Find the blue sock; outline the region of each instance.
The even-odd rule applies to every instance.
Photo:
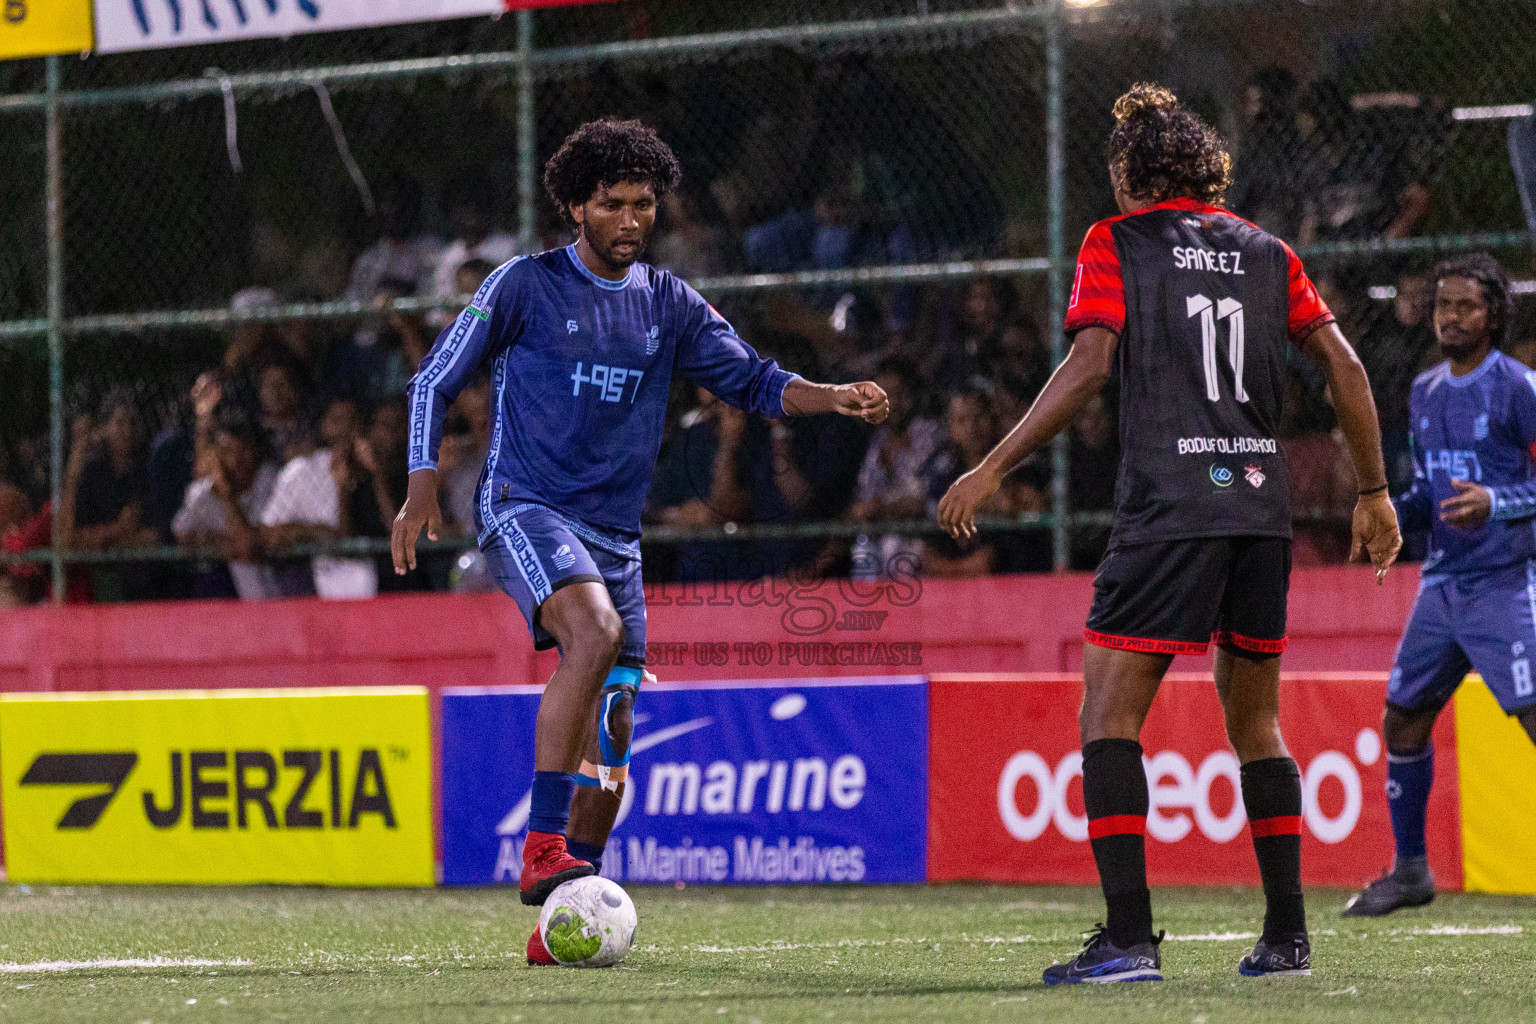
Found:
[[[1434,750],[1432,745],[1417,754],[1400,755],[1388,753],[1387,793],[1398,859],[1426,856],[1425,832],[1427,803],[1433,781],[1434,767]]]
[[[592,863],[601,872],[601,859],[606,847],[598,845],[575,840],[567,840],[567,851],[575,858]]]
[[[573,773],[545,771],[534,771],[529,824],[530,831],[564,834],[569,818],[570,807],[576,786],[576,778]]]

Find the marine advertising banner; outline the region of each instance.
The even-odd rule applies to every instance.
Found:
[[[426,689],[405,687],[345,690],[229,690],[0,695],[0,784],[7,869],[11,881],[61,883],[293,883],[359,886],[430,885],[434,882],[429,705]]]
[[[620,815],[603,861],[603,874],[624,883],[721,884],[922,882],[926,877],[927,767],[927,686],[921,676],[647,685],[637,702],[632,764]],[[446,689],[442,702],[443,881],[447,884],[517,884],[529,815],[535,719],[542,687]]]

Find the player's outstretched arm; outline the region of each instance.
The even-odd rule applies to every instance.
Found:
[[[1321,368],[1327,380],[1338,420],[1354,463],[1360,494],[1353,516],[1351,562],[1369,561],[1376,570],[1379,585],[1403,546],[1398,520],[1387,484],[1377,415],[1367,376],[1358,357],[1335,323],[1330,322],[1311,333],[1301,344],[1301,349]]]
[[[876,384],[868,381],[845,385],[816,384],[797,377],[789,381],[783,391],[783,406],[786,416],[803,416],[834,412],[846,416],[858,418],[870,424],[880,424],[889,414],[889,403],[885,392]]]
[[[444,526],[438,498],[438,475],[436,469],[419,469],[410,473],[407,499],[393,522],[391,544],[393,564],[398,576],[416,568],[416,548],[422,529],[426,528],[428,539],[437,541]]]
[[[971,538],[976,532],[974,518],[977,508],[998,489],[1006,475],[1028,455],[1041,448],[1069,424],[1092,399],[1101,392],[1110,377],[1119,338],[1115,332],[1101,327],[1089,327],[1078,332],[1066,360],[1059,366],[1024,417],[978,466],[958,479],[939,502],[938,523],[956,539]]]

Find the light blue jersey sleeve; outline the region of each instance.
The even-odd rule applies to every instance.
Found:
[[[782,402],[784,389],[798,375],[780,369],[775,360],[762,358],[742,339],[722,316],[690,286],[674,279],[676,315],[681,318],[677,351],[676,370],[736,408],[769,418],[779,418],[785,415]]]
[[[470,304],[449,327],[442,332],[407,387],[410,415],[408,441],[408,470],[436,469],[443,427],[448,408],[488,359],[515,342],[522,328],[514,269],[522,258],[508,262],[486,279]]]
[[[1536,371],[1525,371],[1523,381],[1516,383],[1512,390],[1510,427],[1515,433],[1521,446],[1531,458],[1536,458]],[[1524,481],[1489,488],[1492,501],[1491,519],[1499,520],[1513,520],[1536,516],[1536,481]]]
[[[1433,523],[1433,506],[1430,485],[1423,466],[1422,457],[1410,434],[1410,443],[1414,468],[1414,480],[1409,490],[1393,499],[1402,532],[1418,532],[1431,530]]]

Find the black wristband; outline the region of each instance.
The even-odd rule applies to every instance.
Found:
[[[1368,496],[1387,491],[1389,488],[1390,484],[1384,484],[1378,487],[1366,490],[1362,490],[1357,493],[1360,497]]]

